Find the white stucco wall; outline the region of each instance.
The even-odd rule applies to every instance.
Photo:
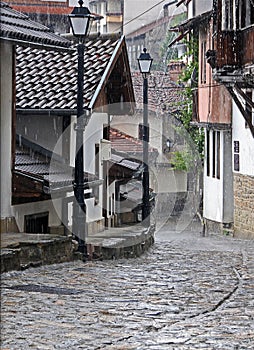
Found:
[[[0,142],[1,166],[1,186],[0,190],[1,198],[1,219],[7,218],[13,216],[11,205],[11,193],[12,195],[11,181],[12,177],[11,172],[11,163],[12,155],[11,151],[12,133],[12,113],[13,93],[12,88],[13,84],[12,67],[13,67],[12,50],[13,49],[12,45],[5,43],[1,43],[1,57],[0,62],[1,70],[0,74],[1,94],[1,132]]]
[[[161,167],[157,166],[159,167],[153,168],[151,170],[152,174],[151,175],[150,187],[153,188],[154,192],[157,193],[169,193],[186,192],[187,190],[187,173],[183,171],[175,171],[174,169],[167,167]]]
[[[239,149],[240,169],[239,173],[246,175],[254,176],[254,139],[250,131],[250,129],[245,127],[245,121],[239,110],[233,102],[233,119],[232,123],[233,127],[232,132],[232,153],[234,153],[234,141],[239,141]],[[252,92],[252,102],[254,99],[254,92]],[[254,110],[252,108],[253,114],[252,112],[253,120],[254,122]],[[231,156],[234,157],[234,154]]]
[[[85,130],[84,135],[84,161],[85,171],[91,172],[94,173],[95,171],[95,144],[99,144],[101,139],[103,138],[103,125],[107,124],[108,120],[108,115],[105,113],[93,113]],[[100,177],[102,173],[102,166],[100,166]]]
[[[204,217],[210,220],[218,222],[223,222],[223,197],[222,199],[223,193],[223,181],[218,179],[213,179],[215,178],[205,176],[204,179]]]
[[[93,113],[85,130],[84,135],[84,163],[85,171],[95,174],[95,144],[100,144],[100,141],[103,137],[103,124],[106,124],[108,120],[108,117],[106,113]],[[102,202],[103,190],[102,185],[99,188],[99,203],[95,205],[94,200],[90,199],[86,201],[87,205],[87,220],[92,221],[97,220],[102,218],[102,208],[103,204]],[[99,174],[99,178],[101,179],[103,175],[103,168],[100,159]]]
[[[13,210],[16,221],[20,232],[24,232],[24,227],[25,215],[29,215],[41,213],[45,212],[49,212],[49,226],[59,226],[61,223],[61,218],[59,214],[61,213],[61,199],[53,200],[55,201],[50,200],[31,203],[21,204],[13,206]]]
[[[163,6],[170,2],[167,0],[160,2],[156,0],[125,0],[124,3],[124,36],[146,25],[159,19],[164,16]],[[184,11],[186,6],[182,5],[176,8],[176,4],[173,4],[168,7],[169,16],[175,15]]]
[[[193,0],[189,2],[188,7],[188,18],[192,18],[208,11],[212,10],[213,6],[213,0],[209,0],[201,1],[197,0]]]
[[[231,138],[230,131],[220,131],[220,178],[212,177],[212,137],[210,137],[210,176],[207,176],[207,147],[206,150],[206,155],[204,163],[204,218],[220,223],[228,223],[233,222],[233,186],[232,173],[231,144]],[[205,146],[207,143],[207,138],[205,141]]]
[[[110,198],[111,196],[111,200],[112,198],[112,194],[116,200],[115,191],[115,181],[113,181],[108,187],[108,194]],[[114,201],[112,200],[111,201],[111,212],[113,215],[116,211],[116,206]],[[108,205],[108,209],[110,210],[109,206],[109,202]]]

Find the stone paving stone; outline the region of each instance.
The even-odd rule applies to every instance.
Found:
[[[201,237],[196,233],[168,235],[167,240],[158,238],[154,246],[140,258],[128,260],[101,261],[84,263],[80,261],[32,268],[28,270],[11,272],[2,274],[1,323],[2,349],[20,350],[39,349],[132,350],[210,349],[215,350],[253,349],[254,339],[254,303],[253,299],[254,285],[253,242],[219,236]],[[30,290],[18,289],[19,285],[40,286]],[[77,291],[73,294],[63,294],[64,290]],[[40,288],[49,292],[40,292]]]

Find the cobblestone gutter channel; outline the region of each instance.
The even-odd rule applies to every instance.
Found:
[[[233,239],[226,237],[202,237],[198,234],[193,233],[185,236],[176,234],[164,241],[156,240],[154,245],[139,258],[86,262],[77,261],[2,274],[2,303],[1,307],[2,325],[2,348],[15,350],[26,349],[38,349],[49,350],[53,349],[118,350],[172,350],[199,349],[218,350],[253,349],[254,339],[254,266],[253,257],[254,247],[253,242]]]

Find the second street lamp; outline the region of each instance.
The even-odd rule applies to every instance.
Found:
[[[153,60],[150,55],[144,47],[143,53],[141,53],[138,59],[139,69],[142,74],[143,78],[143,125],[142,129],[143,151],[143,174],[142,185],[143,189],[142,206],[142,220],[145,226],[150,226],[150,202],[149,179],[149,168],[148,164],[149,160],[148,154],[149,138],[148,111],[148,76],[150,73],[151,66]]]
[[[83,97],[84,75],[84,51],[85,47],[84,42],[89,32],[94,16],[92,15],[87,7],[83,7],[83,1],[81,0],[79,2],[80,7],[75,7],[69,17],[71,27],[74,36],[78,37],[79,41],[77,46],[78,54],[78,67],[77,90],[77,113],[76,136],[75,170],[74,181],[73,187],[74,191],[75,199],[73,203],[73,215],[72,230],[78,241],[79,245],[78,249],[83,255],[83,259],[86,259],[87,254],[85,241],[87,232],[86,227],[86,207],[84,199],[84,191],[85,187],[84,178],[83,140],[84,130],[84,106]]]

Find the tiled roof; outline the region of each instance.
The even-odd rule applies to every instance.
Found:
[[[74,168],[60,163],[56,161],[52,162],[46,159],[42,156],[38,154],[30,154],[27,150],[22,150],[17,147],[15,158],[15,166],[14,171],[20,173],[21,173],[25,176],[35,177],[36,179],[43,180],[46,187],[50,187],[51,191],[65,187],[69,187],[73,185],[73,180]],[[85,172],[84,175],[84,179],[85,183],[99,180],[95,175]]]
[[[170,111],[173,112],[181,108],[181,103],[185,100],[181,92],[183,88],[170,79],[169,73],[160,71],[152,71],[148,78],[148,106],[149,110],[160,112]],[[141,73],[137,72],[132,73],[133,88],[134,86],[135,97],[137,104],[142,105],[143,101],[143,79]]]
[[[77,80],[77,49],[66,52],[47,51],[20,47],[17,50],[17,57],[16,70],[17,74],[16,83],[16,109],[49,109],[76,110]],[[123,39],[115,36],[109,37],[100,37],[95,40],[90,40],[86,45],[86,49],[84,61],[84,106],[88,108],[97,89],[110,60],[117,49],[117,44],[122,43]]]
[[[117,152],[130,154],[142,154],[143,152],[143,146],[142,141],[131,136],[119,130],[114,128],[110,128],[109,135],[109,139],[111,142],[112,148]],[[155,148],[149,147],[149,152],[153,153],[158,152]]]
[[[43,25],[33,21],[29,19],[29,17],[11,8],[10,6],[3,2],[0,2],[0,13],[1,17],[0,36],[1,39],[14,41],[16,43],[22,42],[24,44],[32,44],[36,46],[53,47],[58,47],[66,48],[70,46],[71,42],[65,38],[59,36],[50,31],[50,29]]]
[[[15,10],[27,13],[54,14],[69,14],[72,10],[72,8],[68,6],[68,0],[59,2],[42,0],[44,1],[34,0],[15,0],[15,2],[11,0],[5,0],[5,2],[10,4]]]
[[[127,168],[131,170],[136,171],[141,167],[141,162],[133,161],[116,154],[112,154],[111,157],[111,162],[120,166]]]

